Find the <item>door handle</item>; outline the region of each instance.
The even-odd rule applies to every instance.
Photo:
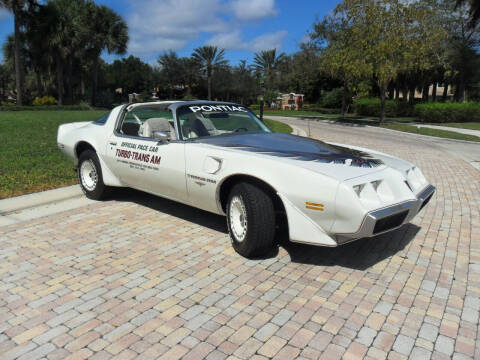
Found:
[[[110,143],[109,141],[110,145],[116,146],[117,144],[117,142],[114,142],[110,141]]]

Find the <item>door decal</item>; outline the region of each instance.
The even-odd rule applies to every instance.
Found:
[[[148,169],[158,171],[161,160],[161,156],[157,155],[158,151],[158,146],[153,146],[133,143],[131,142],[122,142],[120,146],[115,149],[115,156],[117,161],[129,165],[130,168],[139,170],[144,171]]]

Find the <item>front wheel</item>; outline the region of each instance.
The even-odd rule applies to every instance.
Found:
[[[101,200],[107,195],[108,188],[103,182],[103,178],[100,163],[97,154],[91,150],[87,150],[82,152],[79,158],[77,173],[82,190],[87,197],[94,200]]]
[[[273,202],[270,196],[261,188],[249,183],[239,183],[234,186],[230,192],[227,204],[227,223],[233,247],[240,254],[246,257],[252,257],[259,256],[269,251],[274,246],[275,228],[275,214]]]

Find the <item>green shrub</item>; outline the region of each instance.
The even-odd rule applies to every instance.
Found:
[[[360,98],[354,102],[354,109],[355,113],[359,115],[370,116],[380,116],[380,99],[376,98]],[[414,105],[407,102],[396,101],[392,100],[386,100],[385,109],[386,116],[391,117],[404,117],[413,116],[414,112]]]
[[[320,98],[319,107],[324,108],[332,108],[336,109],[341,108],[342,104],[342,100],[343,88],[336,88],[332,90],[324,92]]]
[[[78,105],[45,105],[29,106],[7,105],[0,105],[0,111],[34,111],[59,111],[72,110],[77,111],[88,110],[92,110],[89,105],[83,104]]]
[[[312,105],[305,106],[301,109],[305,111],[316,112],[326,114],[340,114],[341,110],[340,108],[325,108],[320,106],[316,104],[312,104]]]
[[[477,121],[480,122],[480,103],[471,102],[467,103],[458,103],[448,102],[444,103],[436,102],[434,103],[429,103],[417,104],[415,107],[415,114],[419,121],[426,122],[436,122],[440,123],[447,122],[473,122]]]
[[[42,97],[36,97],[33,102],[33,105],[36,106],[51,105],[55,105],[57,104],[57,100],[54,97],[50,96],[44,96]]]

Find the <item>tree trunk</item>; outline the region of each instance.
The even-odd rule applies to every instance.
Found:
[[[433,85],[432,94],[432,101],[435,102],[436,102],[437,98],[437,82],[435,81]]]
[[[80,81],[80,92],[82,100],[84,99],[85,95],[85,82],[83,76],[81,76]]]
[[[388,96],[390,100],[393,100],[394,98],[394,93],[395,87],[393,83],[391,83],[388,87]]]
[[[44,91],[41,76],[41,71],[37,69],[35,72],[37,85],[37,93],[38,97],[42,97],[44,95]]]
[[[442,100],[444,103],[447,99],[448,93],[448,88],[449,84],[445,82],[444,85],[444,87],[442,96]]]
[[[68,95],[67,97],[69,102],[72,103],[73,103],[73,62],[71,58],[68,59],[67,70],[67,89]]]
[[[92,88],[91,105],[94,107],[96,104],[97,91],[98,79],[98,69],[99,61],[98,56],[95,56],[94,60],[93,61],[93,69]]]
[[[426,102],[428,102],[429,98],[429,84],[425,84],[422,90],[422,100]]]
[[[465,100],[465,81],[464,74],[460,74],[459,81],[458,79],[458,84],[455,96],[457,102],[464,102]]]
[[[381,99],[380,108],[380,116],[379,123],[382,124],[384,123],[385,119],[385,114],[386,96],[386,90],[387,90],[385,85],[381,85],[383,86],[380,86],[380,101]]]
[[[63,105],[64,101],[63,97],[64,91],[64,84],[63,69],[63,65],[61,59],[57,55],[56,67],[57,77],[57,81],[58,101],[58,105]]]
[[[347,82],[345,81],[344,80],[342,95],[341,115],[341,119],[344,119],[345,115],[346,103],[347,85]]]
[[[208,100],[211,100],[211,80],[212,72],[210,68],[207,68],[207,82],[208,96]]]
[[[395,89],[395,100],[398,101],[399,101],[400,97],[400,89],[401,88],[397,87]]]
[[[402,101],[403,101],[407,102],[408,94],[408,88],[405,84],[402,88]]]
[[[409,101],[410,103],[414,103],[415,101],[415,93],[416,87],[413,85],[412,85],[409,90]]]
[[[24,73],[23,62],[21,56],[20,26],[19,21],[20,13],[19,5],[15,2],[13,2],[14,24],[14,53],[15,63],[16,83],[17,101],[17,105],[23,105],[23,95],[24,87],[23,89],[24,79]]]

